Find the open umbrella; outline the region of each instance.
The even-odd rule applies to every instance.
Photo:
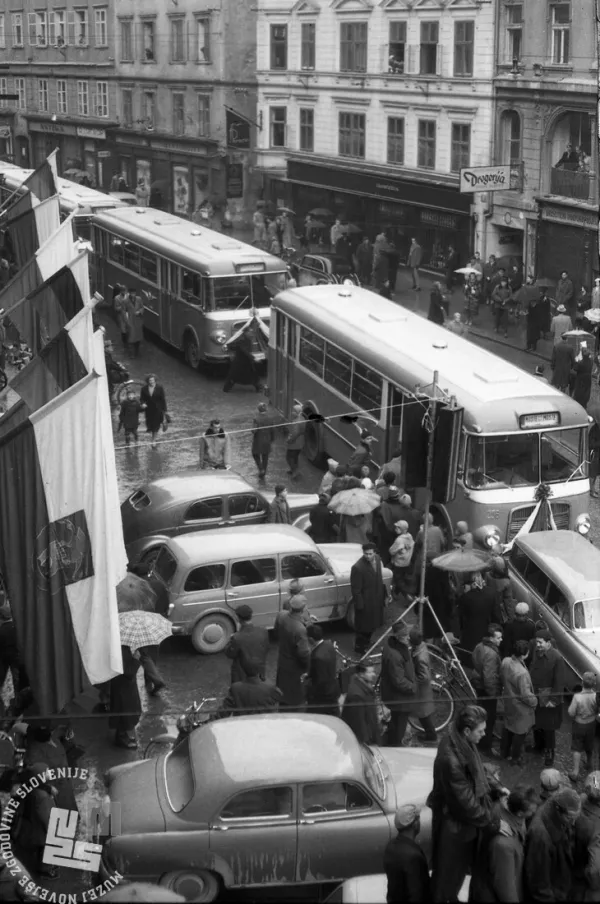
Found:
[[[144,611],[129,611],[119,613],[119,625],[122,645],[130,647],[133,653],[141,647],[159,644],[168,637],[172,635],[172,625],[167,619],[157,613]]]
[[[309,215],[319,217],[325,218],[325,219],[334,217],[334,215],[329,209],[323,208],[318,207],[309,211]]]
[[[490,555],[484,552],[479,550],[462,547],[462,548],[452,550],[437,557],[432,560],[432,564],[436,567],[444,571],[459,573],[475,573],[481,571],[490,565],[491,559]]]
[[[369,513],[378,508],[381,503],[381,497],[377,494],[361,487],[355,487],[350,489],[339,491],[332,499],[327,507],[338,514],[348,516],[355,516]]]
[[[600,323],[600,308],[592,308],[584,312],[584,316],[589,322],[594,323]]]
[[[468,266],[457,269],[453,272],[465,275],[475,274],[481,276],[480,271],[475,268],[469,267]]]
[[[280,215],[280,214],[295,215],[295,211],[289,208],[285,207],[278,207],[277,210],[277,214]]]
[[[540,287],[536,285],[525,285],[520,287],[514,295],[514,300],[520,304],[525,304],[532,300],[539,299],[540,295]]]
[[[320,229],[325,228],[325,224],[319,221],[313,221],[312,225],[310,226],[314,229]]]
[[[343,233],[352,235],[352,234],[356,235],[364,233],[364,229],[355,224],[351,223],[341,224],[341,229]]]
[[[63,178],[79,183],[86,181],[91,182],[91,176],[87,171],[80,169],[74,168],[66,170],[63,174]]]
[[[139,576],[132,573],[127,573],[124,579],[117,585],[116,589],[118,609],[120,613],[138,610],[142,610],[148,612],[155,612],[156,608],[157,596],[153,588],[147,580]]]

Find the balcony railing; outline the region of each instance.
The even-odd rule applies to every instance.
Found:
[[[564,169],[553,167],[551,171],[550,189],[551,193],[567,197],[584,200],[589,200],[593,186],[593,181],[595,174]]]

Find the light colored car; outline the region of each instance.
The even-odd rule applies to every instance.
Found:
[[[600,551],[579,533],[566,530],[532,532],[516,539],[508,558],[509,573],[515,599],[529,603],[533,620],[542,619],[546,622],[558,649],[568,666],[566,678],[567,687],[571,688],[578,683],[586,670],[600,673]]]
[[[227,528],[267,522],[270,504],[273,500],[274,493],[261,492],[233,471],[191,470],[172,474],[149,483],[135,490],[120,506],[127,555],[132,562],[144,561],[151,564],[159,547],[167,538],[206,529]],[[287,499],[295,524],[304,530],[308,525],[308,512],[318,501],[318,494],[289,493]]]
[[[225,543],[222,530],[205,531],[165,540],[154,562],[153,573],[168,589],[170,601],[169,619],[190,636],[195,649],[203,653],[214,653],[222,651],[236,628],[235,608],[243,603],[252,606],[254,625],[272,628],[277,615],[288,598],[290,581],[297,578],[303,583],[309,613],[319,622],[347,618],[351,595],[350,574],[352,566],[362,555],[362,546],[350,543],[316,544],[306,533],[292,526],[277,524],[238,527]],[[384,580],[389,588],[392,575],[390,569],[384,569]]]
[[[102,880],[118,869],[128,881],[152,881],[180,892],[190,901],[212,901],[222,889],[325,883],[380,870],[385,846],[394,833],[394,816],[398,806],[409,802],[423,807],[433,784],[434,749],[368,747],[360,744],[349,727],[337,717],[296,714],[267,714],[219,720],[197,729],[165,757],[113,767],[105,777],[111,804],[120,806],[121,831],[104,845],[100,873]],[[430,848],[431,812],[425,807],[421,815],[421,842],[427,852]]]

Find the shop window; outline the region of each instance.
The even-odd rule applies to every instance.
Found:
[[[407,28],[407,23],[403,21],[390,22],[389,29],[388,72],[392,74],[403,74],[405,71],[406,60]]]
[[[270,148],[282,148],[286,147],[287,115],[287,107],[270,107]]]
[[[505,6],[505,19],[506,23],[505,36],[505,62],[512,64],[521,60],[523,39],[523,8],[522,4],[514,3]]]
[[[185,19],[181,17],[171,19],[171,62],[185,62]]]
[[[133,23],[131,19],[120,20],[121,62],[130,62],[134,60]]]
[[[142,36],[143,62],[155,62],[155,23],[151,20],[146,20],[142,22]]]
[[[474,39],[474,21],[457,21],[454,25],[454,77],[472,77],[473,73]]]
[[[593,142],[592,137],[595,133],[595,126],[592,116],[586,113],[573,112],[562,115],[556,122],[552,131],[550,142],[551,165],[550,182],[550,191],[561,196],[586,200],[590,196],[592,174],[595,169],[592,156],[593,150]]]
[[[87,81],[83,81],[77,80],[77,87],[78,114],[84,116],[89,115],[89,86]]]
[[[471,126],[468,124],[452,123],[451,134],[451,172],[459,172],[461,168],[465,168],[470,166],[470,154]]]
[[[97,47],[104,47],[108,46],[107,17],[107,10],[104,8],[96,8],[94,11],[94,21],[95,43]]]
[[[387,150],[387,163],[404,164],[404,127],[405,123],[404,118],[392,117],[388,117]]]
[[[64,115],[68,113],[67,92],[67,81],[59,78],[57,81],[57,112]]]
[[[552,3],[550,7],[550,52],[549,54],[551,62],[556,65],[567,65],[570,61],[570,30],[571,8],[569,3]]]
[[[438,70],[437,63],[439,36],[439,23],[435,21],[433,22],[422,22],[420,28],[420,75],[436,75]]]
[[[123,126],[127,128],[133,128],[133,90],[129,88],[123,88],[121,91],[121,98],[122,120]]]
[[[49,100],[48,95],[48,79],[38,79],[38,112],[48,112],[48,104]]]
[[[301,23],[301,69],[306,70],[314,70],[316,57],[316,27],[315,23]]]
[[[209,95],[199,94],[197,96],[197,121],[198,137],[210,137],[210,102],[211,100]]]
[[[287,70],[287,25],[271,25],[270,30],[270,70]]]
[[[339,114],[339,152],[340,156],[352,157],[365,159],[365,139],[366,119],[365,114],[351,113],[343,112]]]
[[[435,169],[436,145],[436,123],[432,120],[418,120],[418,136],[417,165],[422,168]]]
[[[300,150],[313,152],[314,148],[314,110],[311,108],[301,108],[299,112],[300,118]]]
[[[196,18],[196,61],[200,63],[206,63],[210,62],[210,18]]]
[[[181,136],[185,134],[185,95],[181,92],[172,92],[172,131],[174,135]]]
[[[368,24],[364,22],[349,22],[340,24],[340,71],[357,72],[367,72],[367,46]]]
[[[12,36],[12,43],[14,47],[22,47],[24,43],[23,32],[23,14],[20,12],[11,14]]]

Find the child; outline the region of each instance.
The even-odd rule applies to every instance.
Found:
[[[596,674],[592,672],[584,672],[582,679],[583,688],[581,692],[575,694],[568,710],[568,714],[573,720],[571,732],[571,748],[573,756],[573,769],[568,778],[573,782],[577,781],[580,768],[581,752],[586,753],[588,771],[592,766],[592,758],[595,735],[595,726],[598,709],[596,700],[597,680]]]
[[[126,446],[130,444],[131,436],[134,441],[137,445],[138,439],[139,420],[140,414],[144,407],[136,397],[133,389],[128,389],[126,399],[121,405],[119,419],[118,431],[124,426]]]
[[[374,489],[374,484],[370,477],[370,469],[368,465],[363,465],[360,470],[360,477],[361,485],[366,489],[370,490]]]

